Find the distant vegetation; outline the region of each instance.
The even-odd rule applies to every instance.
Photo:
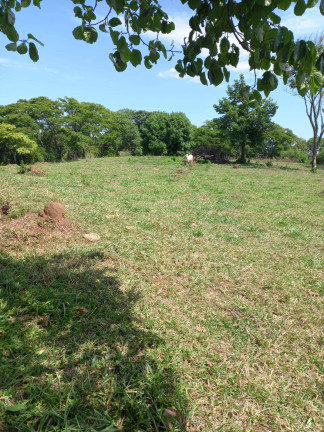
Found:
[[[228,97],[222,99],[214,107],[219,116],[200,127],[194,127],[184,113],[149,112],[126,109],[114,112],[99,104],[83,102],[68,97],[54,101],[44,97],[35,98],[0,107],[0,164],[17,163],[32,163],[38,161],[57,162],[67,160],[75,160],[90,157],[118,156],[122,152],[128,152],[134,156],[147,155],[159,155],[180,156],[192,151],[199,156],[199,152],[209,152],[215,156],[213,161],[222,162],[232,159],[245,162],[252,158],[282,158],[307,163],[311,152],[312,143],[296,136],[291,130],[282,127],[271,120],[277,109],[276,104],[271,100],[265,100],[253,107],[248,102],[244,95],[245,83],[242,75],[227,91]],[[322,144],[319,149],[319,163],[323,163],[322,148]]]

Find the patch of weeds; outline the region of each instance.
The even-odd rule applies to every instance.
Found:
[[[204,235],[204,233],[200,230],[196,230],[194,231],[193,232],[193,236],[199,238],[199,237],[203,237]]]
[[[28,165],[26,164],[25,164],[22,160],[18,169],[18,173],[21,174],[26,174],[26,173],[29,169]]]

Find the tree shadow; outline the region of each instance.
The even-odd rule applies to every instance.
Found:
[[[274,171],[278,170],[291,171],[297,171],[301,169],[298,167],[278,166],[276,165],[269,167],[265,165],[256,163],[251,163],[249,164],[240,164],[240,168],[253,169],[269,170]]]
[[[143,327],[142,323],[133,316],[132,308],[138,299],[136,291],[124,292],[121,287],[113,264],[104,252],[99,250],[91,253],[68,253],[46,258],[40,256],[18,259],[0,254],[0,351],[2,359],[0,363],[0,403],[4,408],[0,417],[0,430],[15,431],[157,431],[170,430],[163,418],[163,409],[173,406],[183,415],[186,411],[186,404],[177,377],[172,368],[153,359],[153,351],[163,344],[163,340]],[[174,421],[174,430],[185,430],[179,419]]]

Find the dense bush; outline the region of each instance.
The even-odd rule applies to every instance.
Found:
[[[280,159],[294,161],[302,163],[307,163],[309,160],[308,154],[303,151],[298,149],[291,148],[282,152],[280,156]]]
[[[28,163],[37,160],[57,161],[66,160],[73,160],[86,157],[87,155],[100,156],[117,156],[121,150],[126,150],[137,154],[141,154],[141,137],[137,126],[123,113],[115,113],[98,104],[79,102],[72,98],[66,98],[53,101],[45,97],[40,97],[29,100],[21,100],[14,104],[0,107],[0,125],[8,124],[15,128],[15,133],[23,134],[26,140],[31,140],[36,146],[32,152],[24,152],[18,149],[15,153],[3,144],[0,157],[2,163],[23,161]]]
[[[317,164],[322,165],[324,165],[324,149],[322,150],[321,150],[319,154],[317,156]]]
[[[143,154],[162,155],[182,155],[188,152],[190,152],[193,146],[193,128],[188,118],[182,113],[173,113],[169,114],[164,112],[154,112],[149,116],[148,116],[142,128],[143,150]]]

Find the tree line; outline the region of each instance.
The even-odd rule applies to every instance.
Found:
[[[245,94],[246,84],[242,74],[227,91],[227,96],[219,101],[214,107],[219,116],[200,127],[193,126],[184,113],[149,112],[142,110],[125,109],[114,112],[99,104],[84,102],[79,102],[75,99],[66,97],[54,101],[44,96],[27,100],[20,100],[16,103],[0,106],[0,164],[42,161],[57,162],[65,160],[75,160],[88,157],[118,156],[123,151],[135,156],[146,155],[160,155],[179,156],[194,151],[197,155],[210,152],[217,155],[217,162],[225,162],[231,159],[235,159],[243,163],[252,158],[283,158],[296,159],[301,162],[307,162],[312,148],[311,140],[307,141],[298,137],[290,130],[274,123],[272,119],[277,109],[277,104],[270,99],[263,99],[253,108]]]

